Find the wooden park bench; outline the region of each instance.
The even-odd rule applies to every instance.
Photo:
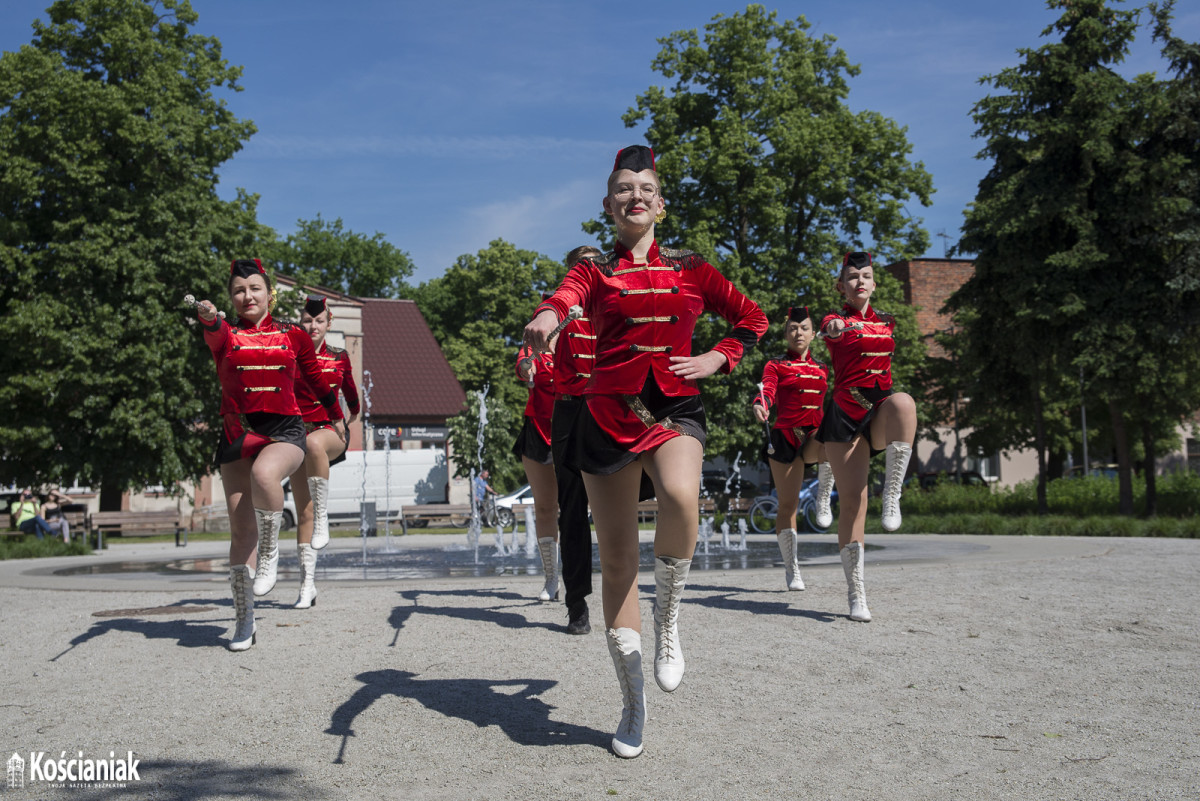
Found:
[[[453,524],[457,526],[465,525],[470,519],[473,511],[470,504],[455,504],[444,503],[440,504],[415,504],[401,507],[401,522],[403,533],[407,535],[409,526],[422,527],[431,520],[448,520]]]
[[[638,511],[638,520],[639,524],[645,522],[655,522],[658,514],[658,501],[654,499],[639,502],[637,507]],[[716,504],[714,500],[707,498],[701,498],[699,501],[699,511],[702,516],[715,514],[716,510]]]
[[[150,536],[164,532],[174,532],[177,547],[187,546],[187,528],[180,523],[179,514],[176,510],[160,510],[158,511],[107,511],[93,512],[88,518],[88,532],[95,540],[95,547],[99,550],[104,548],[104,533],[114,531],[119,532],[122,537],[131,536]]]

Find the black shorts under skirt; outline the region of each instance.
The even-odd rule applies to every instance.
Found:
[[[550,444],[545,442],[538,431],[536,426],[529,417],[524,416],[522,427],[518,434],[512,450],[515,455],[527,458],[539,464],[548,465],[553,463],[551,448]]]
[[[637,460],[640,454],[622,447],[601,427],[592,414],[589,405],[584,402],[573,431],[574,442],[570,450],[574,467],[582,472],[610,476]],[[666,397],[652,378],[648,378],[642,391],[637,397],[657,422],[668,418],[681,434],[695,438],[704,447],[707,433],[705,408],[699,395]]]
[[[862,419],[857,422],[835,402],[829,403],[816,436],[818,440],[824,443],[850,443],[860,436],[867,436],[869,441],[869,427],[881,404],[893,394],[893,390],[868,387],[858,388],[858,392],[872,405]],[[870,453],[872,457],[884,451],[871,448]]]
[[[810,438],[814,437],[817,427],[813,426],[800,429],[802,435],[797,437],[800,443],[798,447],[794,447],[785,435],[783,429],[773,428],[770,432],[770,442],[774,449],[774,453],[767,453],[767,449],[764,445],[763,458],[785,464],[791,464],[801,457],[803,448]]]
[[[226,415],[226,420],[213,463],[217,468],[224,464],[255,456],[267,445],[277,442],[292,444],[301,449],[305,450],[307,434],[302,416],[297,415],[284,415],[266,412],[256,412],[239,415]]]

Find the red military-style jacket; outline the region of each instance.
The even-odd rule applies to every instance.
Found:
[[[340,389],[352,415],[359,414],[359,399],[356,385],[353,378],[353,369],[348,353],[343,349],[330,347],[323,341],[321,347],[315,354],[323,377],[323,384],[336,393]],[[317,422],[342,418],[339,404],[337,417],[330,417],[306,380],[301,377],[296,383],[295,390],[298,404],[303,419],[308,422]]]
[[[223,393],[220,411],[222,415],[264,412],[285,415],[300,415],[294,387],[299,377],[308,382],[320,396],[320,402],[330,413],[332,419],[340,419],[341,413],[336,402],[336,394],[325,385],[310,337],[301,327],[285,322],[277,322],[267,313],[256,327],[242,318],[233,326],[218,316],[212,323],[202,323],[205,340],[213,354]]]
[[[565,395],[578,396],[583,394],[587,383],[591,377],[596,357],[595,349],[596,337],[589,318],[585,316],[569,323],[559,336],[554,353],[554,388],[557,397]]]
[[[754,345],[769,325],[761,309],[700,256],[690,251],[662,249],[654,242],[644,263],[634,263],[628,250],[618,242],[615,252],[593,259],[583,259],[571,268],[556,293],[539,306],[536,314],[551,308],[561,321],[572,305],[581,305],[592,324],[596,340],[595,366],[585,389],[585,394],[638,394],[651,373],[665,396],[686,396],[700,394],[696,381],[681,379],[669,370],[671,356],[686,357],[692,355],[692,336],[696,320],[705,310],[717,313],[734,326],[730,334],[713,348],[727,357],[721,370],[726,373],[734,368],[747,348]]]
[[[549,445],[551,438],[551,422],[555,397],[555,365],[553,355],[544,352],[533,356],[535,371],[533,377],[533,386],[529,388],[527,403],[523,414],[532,421],[543,440]],[[531,350],[527,347],[522,347],[519,351],[515,370],[518,377],[524,379],[521,373],[521,361],[530,356]]]
[[[822,331],[832,319],[841,318],[847,326],[861,324],[861,330],[844,329],[840,338],[825,340],[831,354],[834,373],[834,401],[844,410],[854,416],[860,415],[864,406],[862,401],[856,398],[854,390],[865,387],[887,390],[892,389],[891,360],[895,348],[894,335],[895,319],[892,315],[878,312],[868,305],[865,315],[847,303],[841,313],[829,313],[821,322]]]
[[[828,385],[829,367],[814,359],[809,351],[802,356],[790,349],[785,356],[770,359],[763,367],[762,392],[753,400],[768,410],[775,408],[777,413],[774,428],[783,429],[801,428],[805,429],[819,426],[822,420],[824,398]]]

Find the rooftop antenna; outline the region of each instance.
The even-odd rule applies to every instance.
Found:
[[[942,229],[935,235],[943,240],[943,258],[947,258],[948,248],[948,241],[950,237],[945,231],[945,229]]]

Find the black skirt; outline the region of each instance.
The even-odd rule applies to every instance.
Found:
[[[306,446],[306,432],[303,420],[300,415],[285,415],[266,412],[256,412],[238,415],[230,414],[225,415],[223,431],[214,459],[215,467],[242,459],[254,457],[267,445],[277,442],[292,444],[304,450]]]
[[[585,401],[579,414],[573,433],[574,441],[571,449],[572,465],[582,472],[609,476],[637,460],[640,454],[623,447],[599,425]],[[669,417],[674,430],[698,440],[703,448],[706,442],[706,414],[700,395],[672,397],[664,395],[652,376],[648,376],[646,383],[637,397],[655,421],[661,421]]]
[[[529,417],[525,415],[522,427],[516,438],[512,451],[516,456],[528,458],[539,464],[548,465],[553,463],[551,446],[543,440],[534,423]]]
[[[804,445],[815,435],[817,429],[815,426],[798,430],[799,447],[793,446],[782,429],[774,428],[770,430],[770,442],[774,449],[774,453],[768,453],[765,445],[763,451],[763,458],[785,464],[791,464],[801,457]]]
[[[824,443],[850,443],[860,436],[869,435],[869,427],[881,404],[894,392],[890,389],[881,389],[873,387],[859,388],[859,392],[872,406],[861,420],[856,421],[835,402],[829,403],[816,436],[818,440]],[[871,448],[871,457],[881,453],[882,449]]]

